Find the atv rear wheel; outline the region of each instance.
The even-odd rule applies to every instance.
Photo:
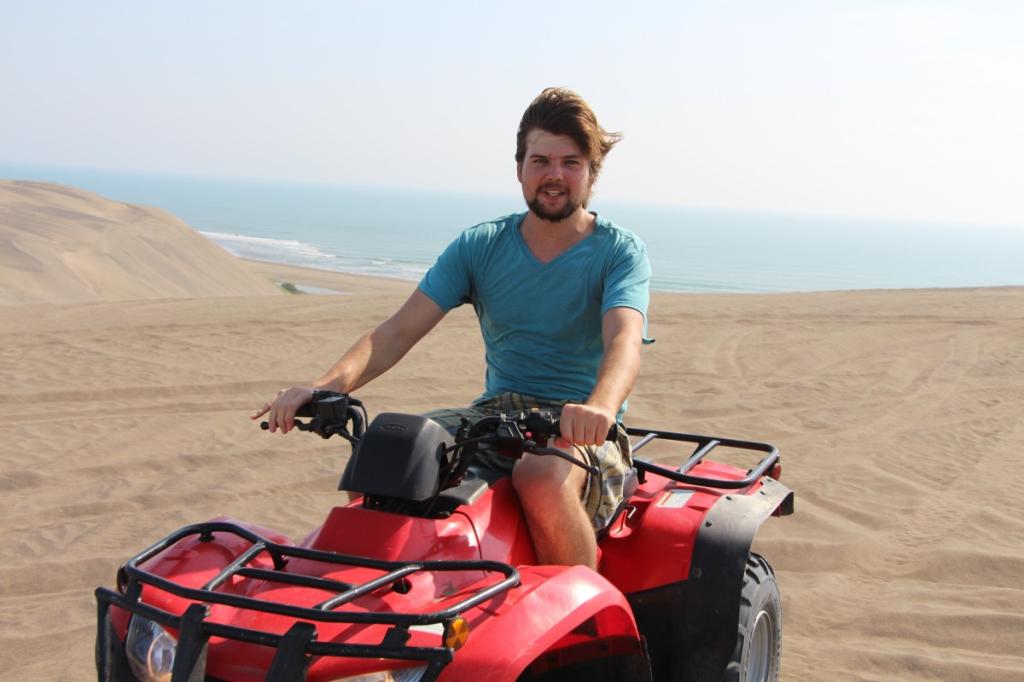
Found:
[[[760,555],[751,553],[747,561],[741,596],[736,645],[724,678],[729,682],[777,682],[779,675],[782,609],[780,595],[773,569]]]

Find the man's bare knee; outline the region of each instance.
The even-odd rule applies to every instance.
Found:
[[[585,482],[585,471],[564,460],[551,456],[526,455],[520,460],[513,471],[513,486],[521,498],[544,501],[552,499],[552,496],[570,495],[579,496]]]

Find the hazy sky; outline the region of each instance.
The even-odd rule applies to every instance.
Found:
[[[514,131],[525,105],[546,85],[567,85],[587,98],[607,128],[624,132],[625,139],[609,158],[597,189],[603,198],[728,208],[1024,225],[1024,2],[880,0],[518,3],[464,2],[67,2],[0,0],[0,161],[515,194]]]

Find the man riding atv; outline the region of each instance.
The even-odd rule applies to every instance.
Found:
[[[595,530],[606,526],[622,501],[626,473],[631,469],[629,442],[620,423],[617,438],[605,441],[625,412],[625,403],[638,374],[649,296],[650,268],[644,244],[632,233],[585,209],[604,158],[621,136],[603,130],[587,103],[569,89],[547,88],[528,106],[517,132],[516,169],[528,210],[469,228],[447,247],[398,312],[362,337],[314,384],[284,389],[252,416],[255,420],[266,413],[270,431],[290,432],[297,409],[311,401],[316,390],[350,393],[391,368],[454,307],[471,302],[478,316],[487,353],[484,393],[468,408],[437,410],[427,414],[454,434],[462,420],[538,407],[560,409],[561,437],[551,444],[600,471],[595,475],[562,459],[527,454],[517,461],[483,452],[477,461],[493,468],[510,471],[540,563],[596,567]]]
[[[223,516],[176,530],[127,560],[117,571],[115,588],[97,587],[96,670],[103,682],[182,682],[201,679],[276,682],[490,680],[497,682],[563,680],[729,682],[777,682],[779,675],[782,606],[771,565],[750,549],[755,533],[768,516],[793,513],[793,493],[776,480],[781,472],[779,452],[768,443],[620,425],[627,396],[637,376],[651,275],[643,244],[630,233],[584,209],[602,159],[618,138],[602,130],[584,101],[568,90],[546,89],[526,110],[518,134],[517,172],[529,210],[468,229],[447,248],[398,312],[360,339],[319,381],[283,390],[258,411],[268,430],[300,430],[346,440],[354,447],[338,486],[356,497],[331,509],[323,523],[296,542],[268,528]],[[472,302],[485,340],[487,370],[484,394],[469,407],[420,416],[383,412],[370,421],[362,401],[348,394],[393,366],[449,309]],[[682,451],[678,468],[630,456],[653,443]],[[720,449],[763,455],[750,469],[709,458]]]

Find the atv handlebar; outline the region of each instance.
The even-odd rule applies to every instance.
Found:
[[[536,409],[528,411],[484,417],[471,424],[468,419],[463,419],[463,424],[456,437],[456,444],[449,449],[461,448],[478,443],[485,443],[493,446],[498,453],[517,458],[524,453],[555,456],[582,468],[595,476],[600,473],[598,468],[577,459],[563,450],[546,446],[548,441],[561,435],[560,420],[552,409]],[[616,440],[618,433],[617,424],[612,426],[604,440]]]
[[[528,411],[484,417],[474,422],[464,418],[461,427],[455,436],[455,443],[447,449],[453,451],[469,448],[474,451],[479,443],[491,445],[500,453],[516,458],[526,453],[559,457],[595,475],[599,474],[598,468],[579,460],[562,450],[548,446],[548,441],[561,435],[560,419],[553,409],[534,409]],[[298,409],[295,416],[309,418],[308,423],[295,418],[294,425],[297,430],[315,433],[325,439],[337,435],[355,445],[363,435],[368,419],[362,402],[347,394],[316,390],[309,402]],[[613,425],[604,439],[612,442],[618,435],[618,425]],[[263,420],[259,427],[269,431],[269,422]]]
[[[303,422],[298,419],[293,420],[297,430],[315,433],[325,439],[338,435],[354,445],[363,435],[367,421],[366,410],[361,401],[349,395],[328,391],[314,390],[310,402],[300,407],[296,413],[296,417],[306,417],[311,419],[307,422]],[[269,431],[269,422],[262,421],[259,428]]]

